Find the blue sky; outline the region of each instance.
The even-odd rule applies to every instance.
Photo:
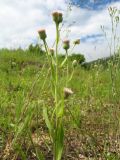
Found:
[[[89,9],[94,10],[99,10],[105,8],[106,6],[107,5],[113,2],[117,2],[120,0],[71,0],[71,3],[74,5],[76,5],[80,7]]]
[[[19,47],[26,48],[30,43],[34,43],[38,42],[38,37],[37,30],[41,28],[45,28],[48,36],[47,41],[51,48],[54,41],[55,35],[55,27],[52,18],[51,13],[56,10],[63,12],[65,24],[62,30],[61,36],[61,40],[68,39],[72,41],[77,38],[81,38],[81,44],[75,48],[75,52],[79,53],[83,53],[88,61],[107,56],[109,56],[109,51],[108,46],[101,30],[100,25],[104,25],[109,36],[110,34],[110,18],[108,12],[108,6],[114,6],[120,9],[120,0],[91,0],[43,0],[19,0],[21,1],[15,0],[0,0],[0,34],[1,32],[0,39],[0,49],[5,47],[10,48],[15,48]],[[70,11],[69,7],[69,3],[73,4]],[[118,35],[120,35],[120,28],[118,31]]]

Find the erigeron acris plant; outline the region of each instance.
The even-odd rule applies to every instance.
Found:
[[[73,75],[73,71],[69,76],[68,56],[68,50],[70,47],[70,41],[68,40],[63,41],[63,47],[66,53],[65,59],[63,61],[59,66],[58,59],[58,47],[60,39],[60,34],[59,27],[63,20],[63,16],[62,13],[58,12],[53,12],[52,15],[54,23],[55,21],[56,29],[56,37],[55,50],[52,48],[49,49],[48,45],[46,41],[47,35],[45,30],[43,29],[42,29],[38,31],[40,39],[43,41],[46,53],[50,67],[51,71],[51,78],[52,90],[54,101],[54,109],[50,118],[48,115],[47,107],[45,105],[43,109],[43,114],[45,121],[46,125],[47,125],[52,143],[53,147],[53,156],[54,160],[61,160],[62,155],[63,151],[64,141],[64,128],[63,123],[64,111],[65,103],[64,105],[64,100],[70,96],[74,92],[69,88],[67,88],[68,84],[68,82],[72,79]],[[61,87],[59,83],[59,68],[63,68],[62,67],[67,64],[66,83],[62,89],[60,89]],[[74,46],[80,44],[80,40],[79,39],[75,41],[74,42]],[[74,69],[77,64],[77,61],[75,60],[74,60],[72,65]]]

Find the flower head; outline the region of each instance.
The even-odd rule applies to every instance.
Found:
[[[55,49],[51,48],[49,49],[49,53],[52,57],[53,56],[55,51],[53,50]]]
[[[69,97],[69,96],[73,94],[73,91],[69,88],[64,88],[64,97],[65,99]]]
[[[53,21],[57,24],[59,25],[63,20],[63,16],[61,12],[56,12],[58,11],[52,13]]]
[[[73,45],[79,45],[80,43],[80,39],[76,39],[73,43],[75,44]]]
[[[68,40],[64,40],[63,43],[63,47],[66,51],[67,50],[70,48],[70,41]]]
[[[73,60],[72,65],[74,67],[78,66],[77,65],[77,60]]]
[[[42,30],[38,30],[38,34],[39,34],[41,40],[42,38],[43,42],[46,38],[47,37],[45,29],[40,29]]]

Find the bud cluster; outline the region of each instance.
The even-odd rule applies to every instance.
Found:
[[[75,40],[74,43],[73,41],[74,45],[79,45],[80,43],[80,39]]]
[[[78,66],[77,65],[77,60],[73,60],[72,65],[74,67]]]
[[[63,47],[66,51],[67,50],[70,48],[70,41],[68,40],[64,40],[63,43]]]
[[[38,34],[39,34],[41,40],[45,41],[46,37],[47,37],[46,32],[44,29],[40,29],[42,30],[38,30]]]
[[[72,92],[71,88],[66,88],[65,86],[64,91],[64,98],[66,99],[71,95],[73,94],[73,90]]]
[[[61,12],[56,12],[58,11],[52,13],[53,20],[56,24],[60,25],[58,24],[62,23],[63,19],[63,16]]]

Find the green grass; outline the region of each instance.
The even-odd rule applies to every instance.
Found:
[[[0,52],[0,153],[1,159],[33,159],[52,159],[52,144],[50,140],[50,136],[43,117],[43,105],[47,106],[49,116],[53,112],[54,108],[53,109],[54,102],[51,91],[51,84],[50,79],[51,79],[47,61],[44,55],[35,54],[28,51],[24,51],[20,50],[16,51],[10,51],[4,50]],[[68,87],[72,89],[74,93],[72,96],[65,100],[65,114],[64,118],[65,136],[63,159],[80,159],[80,155],[87,159],[99,159],[99,157],[108,160],[118,160],[120,155],[119,156],[120,146],[119,147],[120,139],[119,140],[120,133],[120,82],[120,68],[116,69],[112,68],[114,72],[114,80],[115,86],[113,92],[110,73],[110,67],[106,68],[101,64],[87,70],[78,65],[75,69],[74,75]],[[59,82],[59,85],[63,86],[65,79],[66,68],[64,68],[64,73],[61,72],[61,78]],[[69,60],[69,68],[72,72],[72,62]]]

